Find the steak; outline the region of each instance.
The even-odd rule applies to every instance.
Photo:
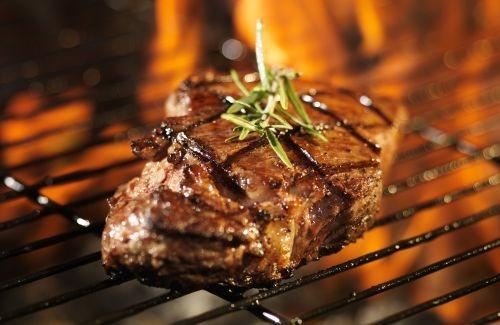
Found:
[[[333,252],[354,241],[371,225],[380,203],[383,171],[387,170],[395,151],[398,131],[406,115],[404,108],[385,98],[375,98],[316,82],[294,81],[294,84],[314,125],[323,131],[329,142],[322,142],[295,129],[279,137],[293,168],[286,167],[263,138],[253,136],[242,141],[228,142],[234,125],[219,116],[228,109],[227,98],[240,96],[237,87],[223,77],[208,74],[192,77],[183,83],[169,98],[166,106],[167,118],[148,136],[132,142],[134,154],[148,160],[140,176],[119,187],[110,201],[110,208],[102,238],[102,254],[104,266],[108,272],[125,271],[132,273],[149,285],[168,286],[173,281],[195,286],[202,286],[219,282],[241,286],[268,284],[290,276],[293,270],[306,262],[317,259],[325,252]]]

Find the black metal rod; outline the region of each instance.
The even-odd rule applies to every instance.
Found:
[[[461,145],[461,143],[458,139],[463,136],[472,134],[476,135],[491,131],[498,128],[499,123],[491,123],[489,119],[486,123],[482,121],[467,127],[459,131],[449,134],[443,133],[441,132],[435,136],[429,138],[428,130],[431,130],[428,126],[423,127],[419,130],[419,134],[423,136],[427,141],[421,145],[411,149],[398,153],[395,160],[398,162],[418,157],[419,156],[436,150],[454,146],[457,147]]]
[[[125,105],[113,106],[109,104],[115,101],[126,101],[128,98],[131,102],[136,99],[135,89],[132,85],[125,91],[117,92],[115,88],[119,88],[125,84],[133,84],[133,82],[143,82],[143,84],[153,84],[168,80],[172,77],[171,73],[163,73],[152,76],[148,75],[143,76],[131,75],[122,78],[100,83],[91,87],[87,93],[61,97],[56,95],[46,96],[47,101],[38,106],[36,110],[31,111],[21,114],[9,114],[5,113],[0,115],[0,122],[11,121],[17,121],[32,118],[47,112],[59,109],[62,105],[70,103],[74,101],[87,100],[91,100],[94,105],[99,104],[99,107],[107,107],[105,111],[101,110],[96,112],[96,116],[105,116],[114,110],[120,110],[132,105]],[[165,96],[150,100],[141,103],[141,109],[145,110],[149,109],[156,108],[164,102]],[[4,145],[8,147],[11,143],[15,145],[17,141],[15,140]],[[20,143],[25,140],[19,140]]]
[[[90,60],[79,64],[53,70],[54,71],[45,72],[33,77],[25,79],[17,79],[4,84],[2,86],[5,91],[0,91],[0,96],[8,92],[6,91],[12,92],[12,90],[28,82],[38,81],[42,81],[47,80],[54,77],[60,77],[65,74],[79,72],[91,67],[101,67],[110,64],[116,64],[123,60],[128,60],[137,58],[140,52],[134,49],[123,53],[114,54],[95,59]]]
[[[354,303],[382,293],[395,288],[414,281],[428,275],[439,271],[472,258],[490,251],[496,248],[500,247],[500,237],[494,240],[461,253],[437,262],[419,269],[415,271],[379,284],[373,286],[368,289],[359,292],[355,292],[350,295],[302,314],[291,321],[294,323],[299,324],[317,317],[323,316],[333,311]],[[500,276],[496,275],[491,281],[498,281]]]
[[[372,324],[389,324],[397,322],[427,310],[449,302],[471,293],[492,285],[497,283],[500,279],[500,273],[495,275],[481,280],[460,288],[412,307],[386,317],[375,322]]]
[[[28,213],[22,216],[11,219],[0,223],[0,232],[3,231],[19,226],[26,223],[35,221],[47,216],[51,214],[51,210],[47,208],[43,208],[41,209],[35,210]]]
[[[39,220],[50,215],[59,213],[57,209],[51,208],[44,208],[32,211],[22,216],[0,223],[0,232],[6,230],[31,222]],[[69,202],[63,207],[68,208],[76,208],[93,203],[106,199],[110,197],[114,194],[113,190],[109,191],[98,193],[92,196]]]
[[[500,153],[500,144],[495,144],[485,148],[473,155],[459,158],[429,169],[419,172],[408,177],[406,179],[398,180],[386,186],[383,191],[383,195],[393,195],[407,189],[412,188],[418,185],[426,183],[448,174],[469,164],[481,160],[489,160],[497,157]]]
[[[54,55],[63,54],[67,56],[69,52],[79,51],[87,47],[92,47],[101,43],[108,43],[114,39],[122,37],[131,35],[137,32],[136,28],[125,32],[122,30],[118,33],[103,36],[93,39],[89,40],[86,42],[70,48],[58,48],[44,53],[40,55],[27,58],[16,58],[16,60],[4,63],[0,67],[0,69],[9,68],[16,65],[20,65],[27,61],[41,60]],[[108,19],[128,15],[133,17],[133,13],[129,11],[125,11],[123,12],[111,13]]]
[[[74,259],[68,261],[45,269],[26,275],[20,276],[4,282],[0,284],[0,291],[4,291],[10,289],[16,288],[35,281],[78,267],[84,265],[97,261],[101,258],[101,252],[96,252]]]
[[[500,320],[500,311],[497,311],[482,317],[475,320],[470,323],[472,325],[479,325],[492,323],[496,321]]]
[[[115,137],[109,136],[100,138],[96,138],[77,146],[65,151],[41,157],[11,166],[4,168],[5,171],[10,172],[16,171],[20,169],[36,166],[45,163],[50,162],[57,159],[64,158],[77,154],[82,153],[83,150],[99,145],[107,144],[116,142],[120,142],[126,140],[126,133]]]
[[[396,156],[395,161],[400,162],[409,159],[414,158],[423,154],[425,154],[434,150],[445,148],[453,145],[453,139],[447,137],[447,141],[439,144],[429,141],[428,141],[421,145],[415,148],[409,149],[405,151],[399,152]]]
[[[291,319],[258,303],[245,309],[260,319],[266,322],[274,324],[291,324]],[[233,302],[241,300],[245,291],[245,289],[238,288],[221,285],[215,285],[206,289],[207,291],[228,301]]]
[[[96,234],[100,235],[100,226],[92,227],[92,223],[88,219],[80,217],[75,211],[69,208],[54,201],[46,196],[41,194],[38,190],[28,187],[27,185],[15,178],[7,174],[3,174],[1,177],[2,182],[10,189],[23,194],[27,198],[33,202],[43,207],[51,210],[56,211],[69,220],[81,227],[87,227],[92,230],[96,231]]]
[[[82,180],[85,180],[95,176],[101,176],[105,173],[112,170],[116,170],[118,168],[122,168],[127,167],[134,164],[143,161],[138,158],[131,158],[121,161],[115,162],[105,166],[92,169],[84,169],[54,177],[47,177],[37,183],[28,187],[28,188],[36,190],[47,187],[69,183]],[[1,195],[0,198],[0,203],[13,199],[17,198],[22,197],[22,193],[14,191],[10,191],[12,192],[7,192],[8,196],[4,201]],[[2,229],[2,223],[0,223],[0,232]]]
[[[70,203],[65,206],[67,206],[71,208],[74,208],[90,204],[95,203],[99,201],[104,200],[111,197],[114,194],[115,190],[111,190],[107,191],[95,194],[89,197],[87,197],[71,202]]]
[[[41,181],[32,186],[37,189],[49,186],[59,185],[68,183],[87,179],[95,176],[99,176],[106,172],[120,168],[127,167],[143,160],[134,157],[124,160],[112,163],[108,165],[91,169],[83,169],[73,172],[65,174],[60,175],[55,177],[46,177]]]
[[[433,80],[429,81],[425,84],[408,91],[406,95],[407,99],[407,105],[411,107],[426,107],[430,106],[429,103],[439,99],[444,99],[462,86],[464,82],[470,82],[471,80],[478,81],[479,78],[483,82],[488,81],[494,84],[498,76],[498,71],[500,68],[500,64],[495,60],[491,60],[487,66],[489,68],[483,67],[485,73],[478,75],[477,72],[463,72],[446,77],[439,80]],[[435,88],[439,88],[439,94],[437,97]]]
[[[236,302],[219,307],[193,317],[178,322],[175,324],[195,324],[222,316],[229,313],[244,309],[256,304],[261,300],[267,299],[283,293],[303,286],[338,274],[371,262],[391,255],[397,252],[417,246],[476,223],[486,219],[500,214],[500,205],[495,205],[476,214],[466,217],[416,236],[398,241],[389,246],[336,265],[320,271],[277,286],[271,289],[263,291]]]
[[[105,289],[114,286],[118,285],[131,280],[131,276],[124,276],[119,278],[109,278],[73,291],[68,292],[39,302],[4,313],[0,315],[0,322],[4,322],[19,318],[36,312],[62,304]]]
[[[2,202],[9,201],[9,200],[17,198],[17,193],[12,191],[10,192],[0,193],[0,203]]]
[[[373,228],[379,227],[388,224],[406,219],[414,215],[418,212],[445,204],[451,203],[465,196],[480,192],[489,188],[500,185],[500,173],[494,175],[483,181],[474,183],[472,186],[455,191],[447,193],[439,197],[425,201],[416,205],[385,216],[380,218],[375,221],[372,227]]]
[[[64,233],[34,241],[12,249],[6,249],[0,251],[0,260],[8,259],[9,258],[32,252],[36,250],[67,241],[83,235],[93,233],[97,231],[102,231],[103,224],[97,224],[84,228],[80,228],[76,230]]]
[[[108,324],[116,322],[123,319],[137,314],[147,309],[167,302],[175,299],[184,295],[186,293],[174,290],[170,290],[169,292],[159,295],[155,297],[136,304],[131,305],[121,309],[108,314],[102,316],[94,320],[84,323],[87,324]]]
[[[475,95],[471,98],[459,102],[453,101],[451,104],[444,107],[437,107],[421,113],[413,117],[408,123],[405,132],[407,134],[415,132],[419,132],[426,128],[430,122],[435,122],[455,118],[461,114],[471,111],[487,109],[499,103],[500,99],[498,95],[500,92],[500,87],[494,86],[478,95]],[[488,120],[474,123],[468,130],[477,132],[481,132],[483,127],[482,125],[491,126],[492,122]]]

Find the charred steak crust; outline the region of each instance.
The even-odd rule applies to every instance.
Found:
[[[295,130],[283,136],[282,142],[294,168],[286,168],[265,141],[259,138],[227,143],[233,126],[218,117],[228,108],[223,100],[226,95],[239,95],[233,84],[197,76],[184,83],[168,102],[169,117],[149,136],[133,142],[132,146],[134,154],[149,160],[140,176],[119,187],[112,199],[102,239],[103,264],[108,271],[128,270],[149,284],[167,286],[173,280],[199,286],[219,282],[245,286],[273,282],[289,276],[291,271],[303,263],[319,258],[322,249],[337,250],[357,239],[371,224],[380,202],[383,170],[387,168],[395,151],[397,132],[405,117],[405,109],[385,99],[360,98],[359,94],[318,83],[294,82],[314,124],[322,128],[329,142],[321,143]]]

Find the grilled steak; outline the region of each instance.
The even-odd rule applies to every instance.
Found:
[[[280,138],[294,168],[286,168],[264,139],[256,137],[234,142],[225,141],[232,135],[233,124],[218,117],[227,109],[226,96],[241,96],[233,83],[220,81],[218,77],[196,76],[186,81],[168,100],[166,120],[150,136],[134,141],[132,145],[134,154],[149,160],[140,176],[121,186],[110,201],[111,206],[102,239],[103,264],[108,271],[125,270],[132,272],[149,284],[164,286],[174,280],[199,286],[219,282],[245,286],[272,282],[289,276],[292,270],[304,263],[318,258],[323,250],[334,251],[357,239],[371,224],[380,202],[383,170],[387,168],[395,149],[397,133],[405,114],[404,109],[385,99],[374,99],[343,89],[334,89],[325,84],[294,81],[295,88],[300,93],[313,123],[322,129],[329,142],[325,143],[293,130]]]

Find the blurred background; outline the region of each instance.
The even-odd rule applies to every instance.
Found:
[[[396,216],[399,221],[372,230],[356,243],[301,269],[295,277],[310,274],[466,217],[489,210],[487,219],[432,241],[262,302],[266,307],[289,318],[467,250],[498,239],[499,170],[500,108],[500,1],[355,0],[279,1],[247,0],[74,0],[5,0],[0,2],[0,173],[2,180],[0,187],[0,317],[10,316],[20,323],[68,323],[94,321],[113,312],[164,293],[164,289],[148,288],[133,280],[120,285],[106,282],[99,260],[99,230],[107,212],[106,200],[118,186],[139,173],[144,163],[133,157],[128,143],[162,121],[166,96],[187,76],[202,71],[254,70],[255,21],[260,17],[264,20],[264,52],[268,64],[292,67],[303,74],[304,79],[323,80],[335,86],[357,89],[393,98],[406,104],[411,114],[393,171],[386,176],[383,208],[379,217]],[[365,324],[498,273],[500,266],[500,254],[495,249],[449,268],[314,319],[318,323]],[[493,285],[407,319],[404,323],[463,323],[499,310],[499,285]],[[166,323],[194,315],[226,302],[212,291],[201,290],[150,308],[120,322]],[[212,323],[263,322],[245,310]],[[64,294],[75,291],[79,293],[70,297]]]

